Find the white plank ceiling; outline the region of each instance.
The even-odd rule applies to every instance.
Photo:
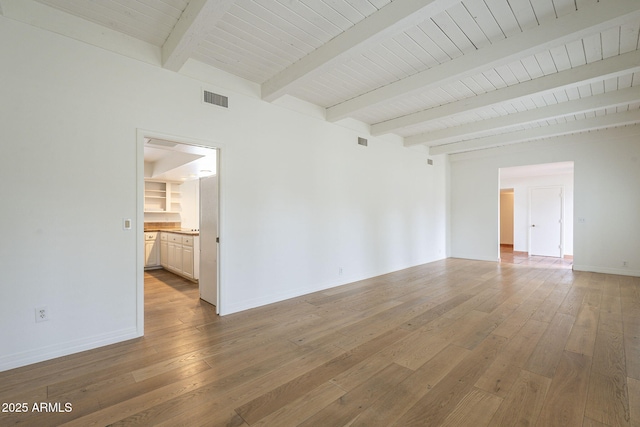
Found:
[[[426,144],[433,154],[452,153],[640,123],[640,0],[210,0],[36,0],[42,4],[123,33],[161,48],[164,66],[177,72],[189,57],[262,85],[262,98],[270,102],[286,94],[326,108],[327,121],[336,121],[349,117],[370,124],[373,136],[394,133],[403,137],[406,145]]]

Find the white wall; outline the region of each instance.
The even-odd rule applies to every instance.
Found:
[[[574,161],[574,236],[573,241],[574,269],[617,274],[640,276],[640,222],[637,217],[640,210],[640,192],[637,187],[640,180],[640,125],[555,138],[535,143],[525,143],[477,152],[460,154],[450,156],[451,219],[450,226],[451,255],[455,257],[488,260],[495,260],[497,256],[498,217],[498,168],[567,161]],[[627,266],[623,268],[623,261],[627,261]]]
[[[564,222],[563,231],[563,255],[573,255],[573,234],[574,224],[573,215],[574,193],[573,174],[561,174],[541,176],[533,176],[505,179],[501,179],[501,188],[513,188],[514,212],[513,239],[514,249],[516,251],[529,252],[529,217],[530,209],[529,205],[530,199],[529,194],[531,188],[538,187],[559,186],[563,188],[563,218]]]
[[[500,244],[510,245],[514,244],[514,192],[501,192],[500,195]]]
[[[378,138],[291,109],[260,101],[256,85],[192,63],[188,67],[192,75],[216,76],[216,83],[206,83],[0,17],[0,97],[0,128],[4,137],[0,164],[0,197],[4,206],[1,224],[0,262],[2,269],[0,307],[1,370],[137,336],[137,276],[141,270],[141,218],[133,231],[122,230],[123,218],[135,218],[142,205],[139,198],[142,162],[138,157],[137,130],[142,129],[203,141],[221,147],[221,228],[222,313],[232,312],[442,258],[446,249],[446,158],[434,157],[434,166],[427,166],[426,150],[404,148],[399,140]],[[200,95],[203,86],[229,96],[229,110],[201,104]],[[34,307],[47,305],[51,321],[35,324]],[[370,137],[367,149],[356,144],[357,136]]]

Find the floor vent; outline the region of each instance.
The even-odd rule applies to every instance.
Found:
[[[208,103],[214,105],[220,106],[226,108],[228,108],[228,97],[218,94],[204,90],[204,97],[203,99],[205,103]]]
[[[358,137],[358,144],[362,146],[368,146],[368,140],[364,138],[360,137]]]

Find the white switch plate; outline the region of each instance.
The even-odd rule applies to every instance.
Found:
[[[132,227],[131,222],[132,224],[131,219],[125,219],[127,218],[123,219],[123,229],[126,230],[130,230]]]

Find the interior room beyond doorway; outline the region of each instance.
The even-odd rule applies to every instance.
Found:
[[[499,187],[500,191],[499,214],[499,230],[500,258],[501,262],[532,264],[542,262],[544,258],[551,258],[543,261],[552,265],[554,257],[561,264],[571,266],[573,255],[573,185],[574,162],[560,162],[558,163],[531,165],[505,168],[499,169]],[[550,209],[558,210],[550,223],[557,230],[546,235],[539,233],[550,224],[535,224],[540,212],[546,213]],[[542,191],[551,191],[556,195],[559,202],[552,207],[537,203],[538,198],[532,196]],[[536,251],[542,237],[549,247],[556,248],[556,252],[551,255],[543,254]]]
[[[145,271],[163,269],[169,274],[186,280],[199,290],[200,298],[219,309],[218,294],[217,240],[218,234],[218,149],[145,136],[143,149],[144,155],[144,245],[145,249],[144,266]]]

